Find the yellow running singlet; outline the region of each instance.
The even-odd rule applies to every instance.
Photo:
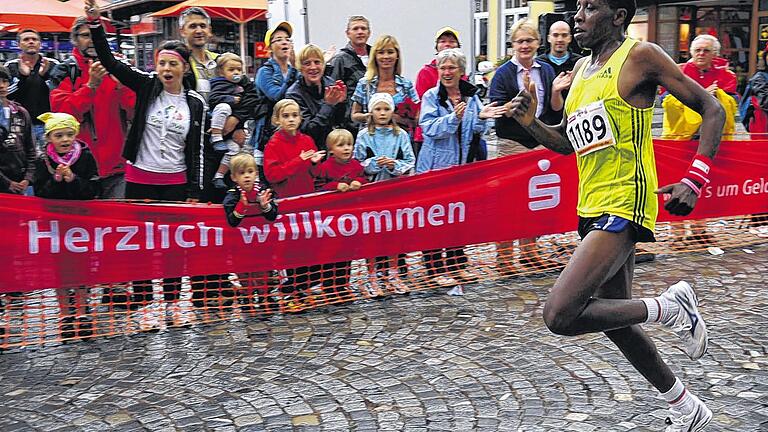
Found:
[[[567,122],[567,136],[576,152],[579,177],[578,215],[582,217],[596,217],[605,214],[615,215],[634,222],[653,231],[658,211],[658,201],[654,192],[658,187],[651,131],[653,108],[636,108],[623,100],[618,91],[619,74],[631,50],[638,41],[627,38],[611,56],[602,69],[587,78],[583,77],[584,66],[577,70],[565,104]],[[583,64],[590,64],[590,55]]]

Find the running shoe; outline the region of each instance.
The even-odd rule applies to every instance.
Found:
[[[434,283],[440,287],[452,287],[458,285],[458,281],[455,279],[451,277],[443,275],[436,275],[432,280]]]
[[[386,282],[388,287],[393,292],[401,295],[408,294],[410,290],[407,285],[403,282],[399,276],[398,272],[394,270],[390,270],[388,278]]]
[[[465,283],[474,283],[478,281],[480,277],[476,274],[468,270],[460,270],[456,276],[458,279]]]
[[[666,419],[667,427],[664,432],[697,432],[702,430],[711,420],[713,415],[711,410],[707,408],[705,404],[694,395],[691,395],[695,402],[695,408],[690,414],[685,415],[675,409],[670,409],[670,415]]]
[[[171,304],[168,304],[166,308],[166,322],[171,324],[175,327],[191,327],[194,323],[196,319],[191,303],[187,301],[178,301]]]
[[[692,360],[696,360],[700,358],[706,353],[708,346],[708,335],[706,326],[702,316],[698,310],[698,299],[692,287],[686,281],[679,281],[664,292],[661,297],[667,300],[679,304],[678,313],[662,323],[677,333],[683,341],[686,353]]]
[[[162,319],[165,310],[164,303],[153,303],[142,307],[136,311],[133,315],[138,327],[139,331],[144,332],[156,332],[160,330],[162,325]]]
[[[463,296],[464,294],[463,286],[461,285],[455,285],[451,290],[447,292],[447,295],[454,296]]]

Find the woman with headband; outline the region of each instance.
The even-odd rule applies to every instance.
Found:
[[[163,42],[155,55],[155,71],[151,73],[143,72],[115,59],[110,49],[103,29],[99,20],[100,12],[95,0],[86,0],[85,5],[93,42],[99,59],[108,72],[136,93],[135,115],[123,149],[123,155],[128,162],[126,169],[126,199],[141,199],[196,202],[203,187],[203,138],[206,112],[204,99],[192,89],[184,88],[183,76],[189,69],[190,52],[183,42],[174,40]],[[139,317],[140,330],[154,330],[160,328],[163,308],[174,325],[189,325],[195,317],[190,308],[179,306],[180,278],[164,279],[164,290],[167,307],[152,303],[152,281],[134,281],[132,302],[143,309]]]

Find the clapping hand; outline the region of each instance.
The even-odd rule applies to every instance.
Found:
[[[554,80],[552,86],[552,90],[555,92],[560,92],[567,89],[571,87],[573,76],[573,71],[568,71],[566,72],[561,72]]]
[[[262,211],[267,210],[273,197],[273,193],[271,189],[264,189],[266,190],[260,192],[258,196],[258,201]]]
[[[497,102],[493,102],[485,106],[484,105],[477,116],[481,119],[498,118],[502,117],[507,110],[507,106],[497,106]]]
[[[512,117],[516,119],[521,125],[526,127],[531,125],[534,119],[538,102],[535,82],[530,81],[527,90],[521,90],[518,95],[505,105],[505,106]]]

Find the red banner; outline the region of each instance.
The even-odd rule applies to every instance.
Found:
[[[0,275],[0,291],[18,291],[187,275],[268,270],[436,248],[519,238],[575,230],[577,219],[575,214],[577,175],[574,158],[544,150],[368,185],[356,192],[318,194],[280,201],[280,216],[273,223],[258,217],[246,218],[238,229],[227,226],[221,206],[119,203],[103,201],[74,202],[5,195],[0,208],[0,234],[4,240],[0,259],[12,265]],[[768,212],[768,140],[724,142],[718,154],[711,184],[705,188],[705,195],[689,219]],[[656,141],[655,146],[660,185],[678,181],[696,150],[696,142]],[[674,219],[662,210],[660,220]]]

